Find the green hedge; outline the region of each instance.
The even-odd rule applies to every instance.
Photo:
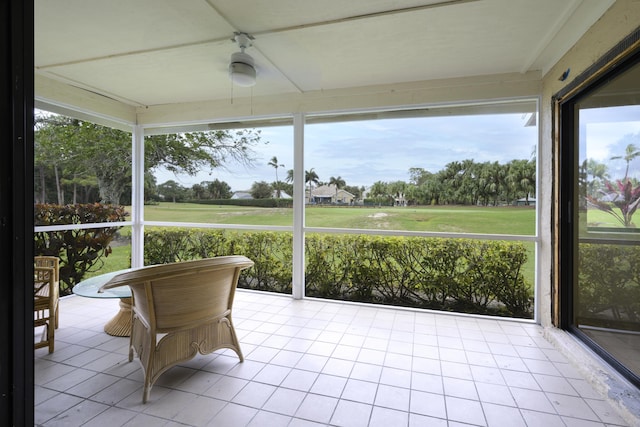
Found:
[[[407,237],[382,237],[363,235],[308,234],[306,238],[305,269],[306,296],[474,313],[530,318],[534,315],[532,286],[523,278],[522,269],[527,259],[526,247],[519,242]],[[284,232],[240,232],[223,230],[181,229],[153,229],[145,233],[145,265],[223,255],[243,254],[255,261],[255,266],[242,274],[238,287],[290,293],[292,278],[292,234]]]
[[[236,206],[259,207],[263,207],[272,208],[277,207],[288,208],[292,208],[293,204],[293,199],[284,199],[268,198],[266,199],[196,199],[183,201],[184,203],[188,203],[210,205],[231,205]]]
[[[579,245],[578,292],[577,311],[580,323],[597,326],[621,329],[637,330],[640,318],[640,245],[623,245],[582,243]]]

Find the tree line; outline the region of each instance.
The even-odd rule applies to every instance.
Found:
[[[503,204],[513,204],[516,200],[523,199],[523,204],[529,204],[531,196],[536,192],[536,160],[514,159],[503,165],[496,161],[478,163],[471,159],[450,162],[440,171],[433,173],[425,169],[417,167],[409,169],[410,182],[400,181],[387,182],[377,181],[369,189],[369,197],[375,201],[399,204],[438,205],[445,204],[495,206]]]
[[[536,167],[535,160],[513,160],[505,164],[494,162],[477,163],[471,160],[449,162],[441,171],[433,173],[421,168],[409,168],[410,181],[376,181],[369,187],[348,185],[342,177],[333,177],[323,182],[313,168],[305,172],[305,184],[308,192],[319,186],[328,185],[334,186],[336,190],[343,189],[351,193],[360,202],[389,205],[441,205],[445,204],[494,206],[513,203],[520,198],[525,206],[536,192]],[[168,181],[158,186],[165,200],[177,201],[192,200],[221,199],[231,198],[233,194],[229,185],[223,181],[203,181],[190,187],[184,187],[174,181]],[[284,181],[274,181],[270,183],[263,181],[254,182],[248,191],[253,199],[276,198],[284,194],[292,195],[293,170],[289,170]]]

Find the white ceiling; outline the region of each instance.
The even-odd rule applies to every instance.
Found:
[[[66,90],[81,89],[131,107],[142,108],[166,104],[185,104],[245,97],[286,96],[314,92],[472,76],[539,71],[541,77],[612,4],[612,0],[264,0],[35,0],[35,79],[54,82],[56,90],[47,92],[46,99],[55,104],[55,98]],[[252,34],[255,39],[247,52],[255,58],[258,83],[252,88],[232,87],[227,70],[230,55],[240,49],[231,39],[235,30]]]

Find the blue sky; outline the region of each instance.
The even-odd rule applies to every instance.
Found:
[[[618,179],[623,177],[627,163],[623,160],[609,160],[615,156],[624,156],[627,145],[632,143],[640,150],[640,106],[622,106],[618,107],[596,108],[580,111],[580,122],[585,124],[581,134],[581,163],[586,157],[608,165],[611,178]],[[630,163],[630,176],[640,180],[640,156]]]
[[[305,130],[305,170],[314,169],[322,181],[328,181],[332,176],[344,178],[347,185],[368,186],[377,181],[409,181],[409,168],[420,167],[434,173],[442,169],[448,162],[472,159],[476,162],[494,162],[505,163],[514,159],[530,159],[538,139],[537,126],[524,127],[530,116],[523,114],[503,114],[498,115],[449,116],[441,117],[392,119],[306,125]],[[274,155],[286,167],[278,169],[279,180],[286,178],[286,171],[293,168],[293,131],[291,127],[262,128],[262,141],[269,141],[256,149],[257,158],[254,168],[249,169],[236,165],[228,165],[226,170],[218,169],[204,172],[196,176],[176,175],[166,172],[156,172],[157,184],[173,179],[187,188],[196,183],[218,179],[228,182],[233,191],[249,190],[254,181],[275,182],[275,169],[267,164]]]

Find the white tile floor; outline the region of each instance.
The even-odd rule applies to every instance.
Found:
[[[138,360],[128,364],[128,338],[111,337],[102,331],[103,324],[118,310],[117,301],[69,297],[62,299],[60,327],[56,332],[56,351],[50,356],[45,348],[36,350],[35,370],[36,424],[43,426],[292,426],[491,426],[566,427],[624,426],[628,425],[543,336],[541,328],[532,324],[310,300],[296,301],[284,296],[238,290],[234,310],[234,320],[246,361],[240,364],[234,353],[223,351],[193,359],[166,372],[152,389],[150,402],[142,405],[142,375]]]

